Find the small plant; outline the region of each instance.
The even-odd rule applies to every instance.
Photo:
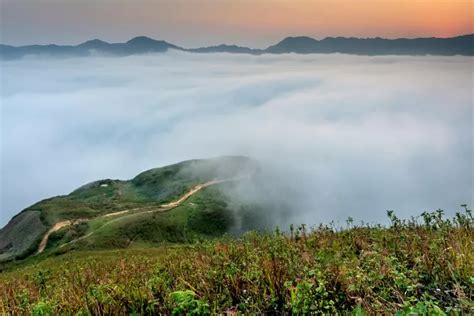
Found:
[[[32,308],[31,314],[35,316],[53,315],[54,307],[55,306],[47,302],[41,301],[37,302]]]
[[[196,298],[196,294],[193,291],[187,290],[183,291],[176,291],[169,294],[173,302],[173,306],[172,313],[174,315],[206,315],[210,314],[209,308],[208,304]]]
[[[401,226],[402,225],[402,221],[396,216],[394,211],[392,210],[387,210],[387,215],[391,222],[392,226],[392,227],[397,228]]]
[[[38,288],[40,292],[40,293],[46,291],[47,287],[47,281],[50,275],[50,271],[46,270],[41,270],[37,272],[35,280],[36,285]]]
[[[30,303],[30,296],[29,292],[25,289],[23,290],[18,292],[17,296],[18,306],[19,310],[23,311],[27,311],[29,307]]]
[[[346,223],[349,228],[352,227],[353,221],[354,223],[354,219],[353,218],[349,216],[346,220]]]
[[[426,301],[421,301],[412,306],[406,306],[402,311],[398,311],[395,315],[396,316],[409,315],[433,315],[442,316],[447,315],[441,308],[432,301],[430,300],[424,300]]]

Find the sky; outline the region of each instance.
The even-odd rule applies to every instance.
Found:
[[[367,222],[385,222],[387,209],[405,218],[442,207],[450,216],[464,203],[473,206],[473,96],[472,57],[440,57],[320,55],[275,55],[199,54],[171,51],[162,54],[141,55],[118,58],[100,56],[62,59],[29,57],[0,63],[3,79],[1,93],[1,200],[0,227],[22,209],[44,198],[68,193],[86,183],[103,178],[130,179],[142,171],[188,159],[233,155],[246,155],[259,161],[264,168],[267,181],[251,190],[258,198],[279,205],[284,202],[293,207],[289,221],[296,223],[343,222],[348,217]]]
[[[304,35],[319,38],[330,36],[377,37],[395,38],[402,37],[446,37],[474,33],[473,18],[473,0],[199,0],[14,0],[0,0],[0,41],[5,44],[17,45],[38,44],[76,44],[96,38],[112,42],[122,42],[139,35],[165,40],[184,47],[194,47],[227,43],[262,48],[269,46],[288,36]]]

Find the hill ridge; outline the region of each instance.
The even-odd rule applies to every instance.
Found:
[[[105,218],[120,215],[117,219],[117,217],[96,229],[98,230],[113,221],[118,219],[122,216],[133,216],[139,215],[145,212],[149,213],[156,212],[164,212],[169,211],[177,207],[196,193],[209,186],[228,182],[241,180],[251,176],[250,174],[248,175],[225,179],[215,179],[195,186],[176,200],[160,205],[156,207],[152,206],[142,207],[144,208],[129,209],[105,214],[100,217]],[[72,221],[68,220],[55,223],[47,232],[43,237],[38,248],[37,254],[42,253],[45,249],[50,235],[55,232],[63,228],[72,225],[76,225],[91,220],[87,218],[79,219]],[[60,245],[60,247],[76,242],[78,240],[82,240],[92,235],[95,232],[90,232],[90,233],[75,240],[70,241],[66,244]],[[148,211],[134,213],[130,214],[131,211],[145,210],[146,208]]]
[[[195,210],[188,208],[179,211],[181,224],[188,221],[188,215],[201,216],[200,211],[217,211],[215,219],[219,222],[222,214],[229,214],[224,197],[217,191],[203,190],[215,185],[246,179],[256,172],[257,168],[256,162],[246,157],[234,156],[226,156],[210,159],[195,159],[145,171],[130,180],[98,180],[82,186],[67,195],[47,198],[28,207],[12,218],[5,227],[0,229],[0,261],[15,258],[21,258],[41,253],[50,246],[51,236],[55,235],[55,247],[79,238],[84,239],[84,235],[91,235],[109,223],[125,217],[140,218],[147,214],[165,213],[180,207],[196,194],[201,196],[201,206]],[[154,232],[167,227],[152,227]],[[179,227],[177,233],[182,234]],[[60,231],[64,235],[57,235]],[[151,222],[156,219],[149,218]]]

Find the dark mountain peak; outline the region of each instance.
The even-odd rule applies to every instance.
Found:
[[[287,37],[278,43],[277,45],[284,44],[307,43],[312,43],[317,42],[317,40],[313,38],[306,36],[297,36],[295,37]]]
[[[149,42],[147,41],[151,42],[154,41],[154,40],[148,37],[144,36],[137,36],[127,41],[126,43],[130,43],[143,42]]]
[[[234,45],[225,44],[221,44],[215,47],[222,48],[240,48],[240,46]]]
[[[253,49],[246,47],[230,44],[232,45],[226,44],[219,44],[221,45],[205,47],[188,49],[186,50],[190,52],[203,53],[231,53],[252,54],[261,54],[263,50],[257,49]]]
[[[296,37],[287,37],[275,45],[271,46],[266,49],[266,52],[273,53],[287,53],[291,52],[302,53],[310,53],[319,42],[315,39],[305,36],[300,36]]]
[[[170,48],[177,49],[181,49],[179,47],[162,40],[157,40],[144,36],[137,36],[126,42],[124,45],[127,49],[132,49],[133,51],[132,53],[160,52],[164,52]]]
[[[94,45],[103,44],[108,44],[108,43],[99,39],[94,39],[87,41],[82,44],[96,44]]]
[[[353,37],[346,37],[338,36],[336,37],[326,37],[320,41],[327,41],[342,40],[353,39],[357,39]]]
[[[110,45],[110,44],[106,42],[99,39],[94,39],[85,42],[77,46],[81,47],[92,48],[102,47]]]
[[[167,42],[159,40],[157,40],[144,36],[138,36],[136,37],[135,37],[126,42],[126,44],[137,45],[151,45],[159,43],[164,43],[168,44]]]
[[[453,38],[459,38],[457,39],[462,38],[467,39],[474,40],[474,34],[464,34],[466,35],[461,35]]]

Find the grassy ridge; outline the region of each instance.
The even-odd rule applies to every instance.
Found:
[[[92,228],[82,234],[85,235],[93,230],[94,234],[89,237],[61,250],[66,251],[73,249],[104,249],[129,247],[136,243],[154,245],[172,243],[184,243],[211,237],[221,236],[230,229],[234,222],[233,215],[224,198],[217,188],[208,187],[195,194],[177,208],[164,212],[150,209],[151,213],[144,212],[140,213],[134,213],[114,219],[109,219],[109,222],[99,219],[87,224]],[[76,227],[69,227],[70,231]]]
[[[152,248],[132,248],[121,250],[72,252],[62,256],[47,258],[41,261],[34,259],[29,263],[0,274],[0,311],[13,313],[106,315],[145,314],[200,314],[238,312],[250,314],[282,312],[292,314],[350,312],[355,314],[368,313],[433,314],[474,312],[474,255],[473,250],[474,230],[472,213],[467,210],[450,220],[442,218],[442,211],[422,214],[422,223],[413,220],[405,222],[388,213],[392,222],[391,227],[353,227],[350,219],[347,228],[342,230],[324,225],[308,231],[304,226],[292,228],[287,235],[276,231],[269,233],[249,233],[240,238],[226,237],[187,245]]]
[[[52,236],[53,242],[49,243],[49,248],[63,244],[91,232],[104,221],[101,217],[107,214],[129,210],[149,208],[157,208],[161,204],[176,200],[196,185],[204,183],[214,179],[226,179],[251,174],[256,168],[256,163],[248,158],[237,156],[227,156],[210,159],[190,160],[159,168],[151,169],[141,173],[134,178],[126,181],[106,179],[93,182],[85,185],[67,195],[54,197],[43,200],[25,209],[11,220],[5,227],[0,229],[0,262],[28,257],[35,253],[38,248],[38,244],[48,229],[58,222],[69,220],[81,220],[89,223],[81,226],[63,230]],[[124,227],[137,230],[143,228],[147,230],[154,230],[141,224],[147,218],[143,215],[143,221],[123,223],[130,225],[137,224],[142,227]],[[175,241],[183,236],[172,236],[168,234],[161,234],[159,239]],[[114,232],[114,236],[119,236],[117,245],[122,247],[124,238],[128,238]],[[157,215],[166,224],[174,225],[174,221]],[[214,202],[209,200],[209,204],[217,211],[223,208],[216,206]],[[103,245],[109,240],[100,240]],[[154,242],[155,236],[148,242]],[[170,232],[176,231],[171,227]]]
[[[49,236],[45,251],[41,256],[55,255],[74,250],[92,250],[133,247],[135,244],[155,246],[172,243],[185,243],[212,237],[221,236],[231,228],[235,221],[231,210],[225,201],[224,197],[217,188],[208,187],[192,196],[181,205],[169,211],[163,211],[159,206],[131,211],[127,214],[114,217],[99,217],[87,222],[83,222],[75,225],[67,226],[53,233]],[[36,250],[39,245],[35,244]]]

